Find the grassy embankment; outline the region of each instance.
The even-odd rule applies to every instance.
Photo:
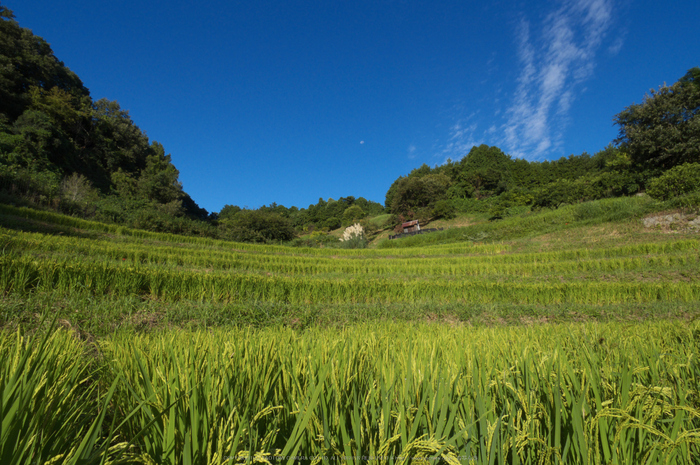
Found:
[[[65,461],[101,457],[160,463],[236,463],[244,458],[288,463],[291,456],[328,457],[327,463],[363,463],[373,456],[388,464],[420,456],[453,463],[695,463],[700,457],[699,333],[700,243],[696,234],[645,230],[639,216],[665,206],[637,198],[598,202],[389,242],[368,250],[308,249],[252,245],[134,231],[42,212],[4,207],[0,211],[0,287],[4,292],[0,306],[3,409],[0,462]],[[41,346],[41,315],[55,318],[60,329]]]

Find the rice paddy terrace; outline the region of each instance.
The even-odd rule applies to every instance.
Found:
[[[700,241],[696,235],[643,230],[640,221],[578,226],[496,242],[450,241],[425,246],[353,250],[253,245],[138,231],[4,205],[0,209],[0,324],[0,390],[3,394],[0,463],[339,463],[698,463],[700,459],[700,323]]]

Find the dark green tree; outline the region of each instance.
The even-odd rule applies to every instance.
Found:
[[[403,176],[399,176],[391,185],[385,195],[385,199],[384,206],[388,211],[391,211],[392,206],[394,199],[401,184],[403,179],[407,179]]]
[[[353,205],[344,210],[343,215],[343,224],[348,225],[352,224],[355,222],[360,220],[366,216],[366,212],[358,205]]]
[[[49,44],[42,38],[34,35],[30,30],[20,27],[15,18],[14,14],[6,7],[0,4],[0,113],[4,114],[11,120],[15,119],[26,110],[30,103],[29,91],[32,86],[47,90],[56,87],[68,92],[77,97],[90,95],[79,78],[54,56]]]
[[[483,144],[479,146],[474,146],[466,156],[460,161],[459,165],[452,168],[454,184],[450,192],[451,198],[458,198],[471,197],[482,198],[490,196],[500,188],[505,189],[510,179],[510,168],[513,163],[512,159],[497,147]]]
[[[5,194],[22,201],[58,209],[74,214],[108,221],[123,222],[132,226],[171,232],[215,235],[214,229],[206,225],[194,226],[192,219],[209,219],[206,210],[202,209],[183,191],[178,179],[179,173],[161,145],[148,139],[118,104],[104,99],[94,102],[78,77],[54,56],[48,43],[28,30],[19,26],[10,10],[0,4],[0,188]]]
[[[683,163],[700,161],[700,69],[696,67],[688,71],[684,77],[670,87],[664,86],[657,91],[651,90],[642,103],[630,106],[615,116],[614,121],[620,128],[619,136],[616,141],[629,155],[638,170],[650,170],[657,173]]]
[[[221,210],[218,215],[219,220],[231,219],[239,212],[242,210],[239,206],[234,205],[230,205],[226,204]]]
[[[264,212],[253,210],[241,210],[232,217],[219,221],[220,236],[226,239],[241,242],[249,242],[266,243],[288,241],[297,236],[291,221],[276,213]]]
[[[400,178],[397,182],[391,199],[390,212],[397,215],[402,215],[409,218],[421,210],[429,216],[432,209],[438,200],[446,200],[446,194],[452,182],[446,174],[430,174],[419,177],[410,177]]]
[[[126,172],[136,175],[146,167],[148,156],[152,153],[148,138],[133,122],[130,117],[128,111],[121,109],[119,102],[101,99],[93,104],[92,112],[93,126],[88,144],[93,161],[106,173],[111,173],[121,169]]]
[[[149,200],[164,204],[179,200],[183,195],[181,183],[178,180],[179,172],[171,162],[171,155],[165,155],[163,146],[157,142],[153,142],[151,146],[152,152],[146,159],[146,166],[141,173],[137,183],[137,190],[140,196]]]

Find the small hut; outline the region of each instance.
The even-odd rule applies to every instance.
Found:
[[[414,220],[412,221],[406,222],[402,224],[403,233],[409,233],[416,232],[420,231],[420,226],[418,220]]]

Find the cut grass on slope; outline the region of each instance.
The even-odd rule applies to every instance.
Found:
[[[468,241],[475,242],[489,242],[531,237],[558,231],[572,230],[581,227],[610,222],[618,222],[640,217],[647,213],[661,209],[664,205],[646,196],[636,196],[601,200],[565,206],[558,209],[535,212],[491,222],[476,224],[461,228],[452,228],[447,230],[392,240],[384,240],[378,244],[378,248],[408,248]]]
[[[686,303],[676,302],[623,303],[600,305],[566,303],[545,305],[532,304],[424,303],[356,304],[293,304],[262,302],[222,303],[189,301],[167,302],[133,296],[96,298],[92,295],[77,292],[67,296],[56,292],[37,292],[26,296],[8,295],[0,298],[0,329],[16,330],[20,327],[29,331],[38,330],[43,314],[55,315],[60,326],[73,332],[79,338],[89,340],[110,335],[117,331],[128,331],[136,333],[181,329],[242,328],[272,328],[284,326],[296,329],[345,327],[365,323],[377,324],[394,321],[475,327],[512,326],[551,323],[611,322],[629,322],[673,320],[688,322],[700,319],[700,306],[695,302]]]

